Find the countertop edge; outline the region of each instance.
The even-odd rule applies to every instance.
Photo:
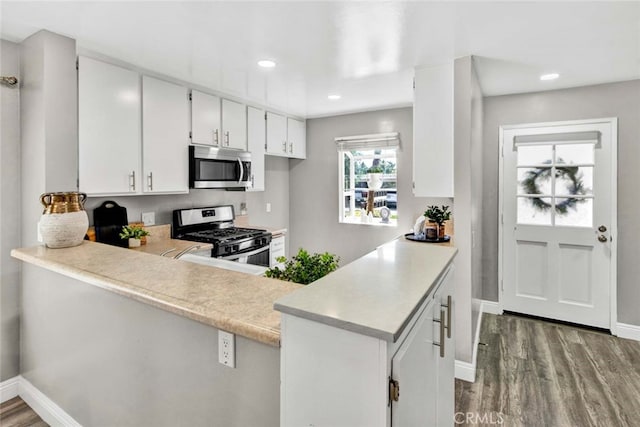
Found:
[[[142,292],[137,292],[130,288],[143,289],[131,284],[124,286],[119,286],[120,280],[105,277],[75,267],[49,261],[23,253],[18,249],[12,249],[10,253],[12,257],[22,261],[88,284],[163,310],[219,329],[223,329],[247,338],[275,347],[280,348],[280,332],[254,325],[249,325],[244,322],[240,322],[226,316],[219,321],[167,301],[170,297],[165,296],[158,298],[153,291],[146,289]]]
[[[449,246],[446,248],[452,250],[451,254],[442,267],[441,270],[420,298],[416,298],[416,303],[400,325],[395,331],[385,330],[346,320],[290,306],[277,301],[274,304],[274,309],[282,313],[317,322],[330,326],[394,343],[400,338],[410,324],[412,319],[427,299],[432,293],[436,285],[447,271],[452,264],[458,252],[457,248]]]

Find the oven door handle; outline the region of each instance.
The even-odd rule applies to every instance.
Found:
[[[240,171],[240,179],[238,180],[238,184],[242,183],[244,176],[244,167],[242,162],[240,158],[237,159],[239,165]]]
[[[255,255],[269,250],[270,246],[271,245],[267,245],[265,246],[249,252],[238,253],[236,254],[226,256],[216,257],[219,259],[224,259],[226,260],[233,259]]]

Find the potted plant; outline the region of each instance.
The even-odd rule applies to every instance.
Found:
[[[122,239],[128,239],[130,249],[131,248],[136,247],[140,247],[141,243],[141,239],[146,236],[151,234],[140,225],[127,225],[122,227],[122,230],[119,236]]]
[[[428,206],[426,212],[425,210],[424,216],[430,220],[430,222],[437,224],[438,228],[438,238],[443,239],[445,235],[445,230],[444,223],[451,219],[451,213],[449,210],[449,206],[444,205],[440,207],[434,205]]]
[[[268,269],[265,273],[266,277],[289,281],[305,285],[311,283],[332,272],[338,268],[339,257],[333,254],[327,252],[320,254],[316,253],[310,254],[305,250],[301,248],[297,255],[293,256],[288,262],[285,256],[276,258],[279,263],[285,263],[283,268],[276,267]]]
[[[378,190],[382,187],[383,181],[382,177],[384,170],[380,165],[372,165],[367,171],[367,182],[368,188],[374,190]]]

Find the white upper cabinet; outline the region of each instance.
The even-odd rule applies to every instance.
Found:
[[[246,191],[264,191],[265,187],[265,152],[266,136],[265,111],[252,107],[247,107],[247,128],[248,150],[251,154],[251,187]]]
[[[306,123],[303,121],[291,118],[287,118],[288,156],[302,159],[306,158]]]
[[[454,158],[453,125],[454,69],[453,62],[449,64],[415,70],[415,81],[413,117],[414,138],[413,145],[413,192],[416,197],[453,197],[454,183]]]
[[[143,171],[142,184],[142,192],[149,193],[188,192],[189,101],[187,88],[143,75],[142,121],[143,125],[142,158]]]
[[[239,149],[247,151],[247,109],[246,105],[225,99],[222,99],[222,134],[221,145],[222,147]]]
[[[221,133],[221,107],[220,98],[216,96],[193,90],[191,94],[192,101],[191,102],[192,109],[191,113],[192,136],[191,142],[195,144],[200,144],[216,146],[221,146],[223,139]]]
[[[140,107],[141,109],[139,73],[81,56],[79,60],[78,89],[79,103],[79,190],[91,195],[126,194],[140,192],[141,185],[140,168],[141,154],[140,150],[141,134]]]
[[[287,126],[286,117],[282,115],[270,112],[267,112],[266,126],[267,138],[267,154],[288,157],[287,130]]]

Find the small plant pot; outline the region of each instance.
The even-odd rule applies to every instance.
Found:
[[[367,177],[367,182],[368,188],[374,190],[378,190],[382,188],[383,180],[382,174],[380,173],[369,173]]]
[[[130,238],[129,237],[128,242],[129,248],[141,247],[141,243],[140,239]]]

